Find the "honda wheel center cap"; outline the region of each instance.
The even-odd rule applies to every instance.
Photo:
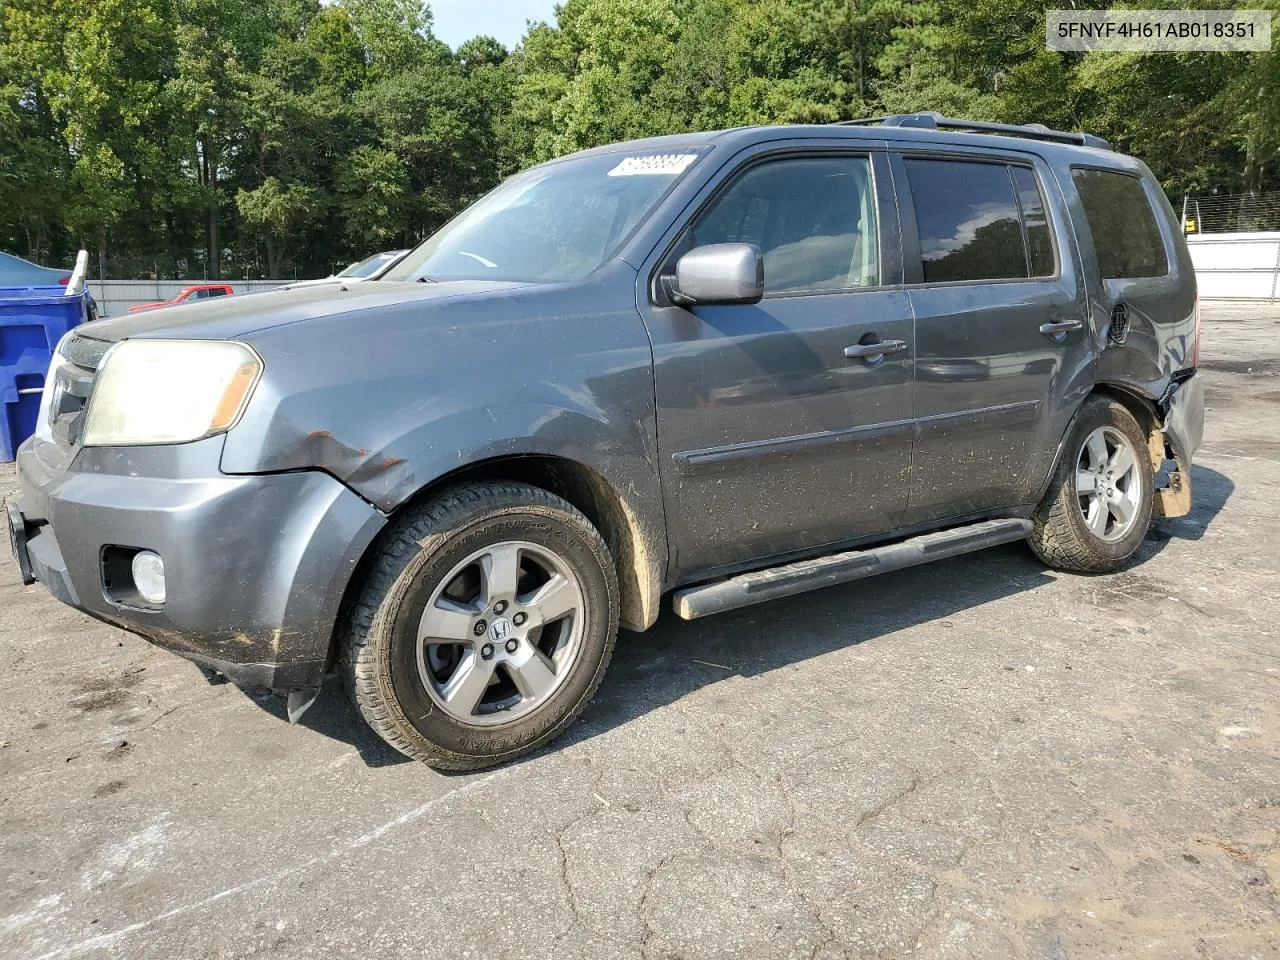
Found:
[[[492,641],[497,644],[501,644],[511,637],[514,629],[510,619],[503,617],[492,619],[489,629],[489,636]]]

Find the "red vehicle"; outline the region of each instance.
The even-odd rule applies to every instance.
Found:
[[[154,309],[166,306],[206,299],[214,297],[230,296],[235,292],[230,284],[213,283],[192,285],[184,288],[174,297],[168,300],[138,304],[128,308],[128,312],[135,312]]]

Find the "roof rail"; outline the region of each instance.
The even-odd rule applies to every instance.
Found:
[[[838,121],[836,125],[879,125],[931,129],[951,129],[963,131],[1021,137],[1093,147],[1103,149],[1110,149],[1108,142],[1102,138],[1088,133],[1053,130],[1042,124],[1016,125],[948,118],[936,112],[929,111],[907,114],[900,114],[852,120]]]

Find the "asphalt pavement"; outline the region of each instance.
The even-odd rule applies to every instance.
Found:
[[[22,588],[7,552],[0,559],[0,958],[68,958],[528,958],[1147,957],[1266,958],[1280,956],[1280,624],[1280,306],[1206,304],[1203,371],[1209,399],[1206,439],[1193,472],[1195,507],[1190,517],[1157,521],[1133,565],[1103,578],[1053,574],[1018,544],[687,624],[668,614],[646,635],[622,634],[611,670],[585,717],[551,748],[492,772],[448,776],[402,758],[366,730],[338,690],[327,690],[299,725],[287,724],[281,698],[210,683],[196,667],[54,602],[40,587]],[[13,467],[2,465],[0,497],[14,491]]]

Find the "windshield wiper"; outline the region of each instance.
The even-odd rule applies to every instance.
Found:
[[[416,282],[423,283],[436,283],[441,282],[436,279],[425,275],[421,275],[416,278]]]

